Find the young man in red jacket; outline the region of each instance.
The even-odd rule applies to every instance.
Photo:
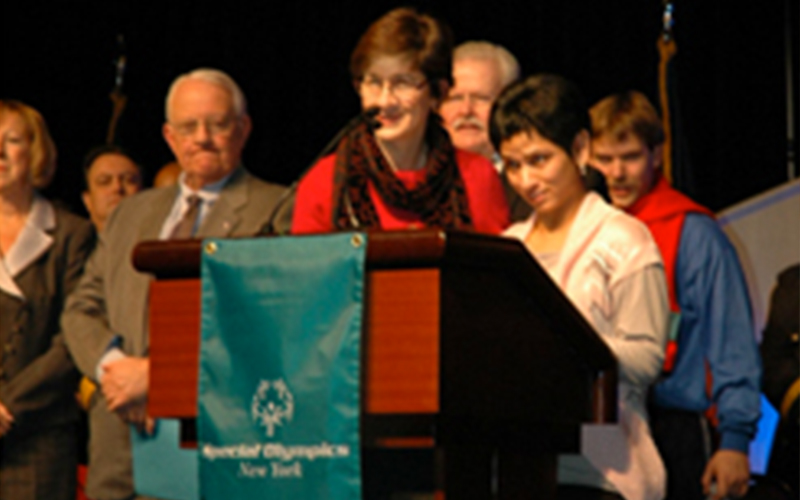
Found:
[[[664,133],[658,114],[644,95],[636,91],[608,96],[592,107],[592,162],[606,177],[610,197],[614,205],[643,221],[650,229],[662,254],[675,321],[668,346],[663,378],[653,387],[650,409],[653,434],[668,471],[668,499],[703,499],[708,494],[714,499],[743,496],[747,492],[749,479],[748,444],[755,432],[760,408],[759,384],[761,370],[746,285],[735,251],[714,220],[711,212],[669,186],[661,174]],[[719,444],[716,450],[712,448],[711,431],[705,412],[713,403],[717,407]]]

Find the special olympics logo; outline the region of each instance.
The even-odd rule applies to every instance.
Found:
[[[251,406],[251,412],[253,420],[260,425],[266,427],[266,435],[270,438],[274,436],[276,426],[281,426],[292,420],[294,411],[294,399],[286,384],[282,379],[273,381],[261,380],[255,393],[253,396]]]

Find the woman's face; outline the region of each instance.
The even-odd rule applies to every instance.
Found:
[[[5,113],[0,120],[0,192],[27,187],[31,185],[30,166],[30,154],[31,140],[28,128],[22,117],[15,112]]]
[[[424,74],[413,66],[409,58],[401,55],[395,56],[377,56],[366,70],[358,89],[363,110],[377,106],[380,110],[376,118],[381,125],[375,132],[375,137],[384,142],[397,142],[421,140],[424,134],[429,114],[436,107],[436,100],[432,98],[429,85]]]
[[[500,148],[500,153],[504,163],[505,173],[512,187],[539,215],[546,216],[558,213],[568,207],[571,203],[580,202],[584,192],[584,186],[575,157],[588,154],[588,147],[576,138],[576,149],[571,156],[559,146],[532,130],[529,132],[521,132],[502,142]]]

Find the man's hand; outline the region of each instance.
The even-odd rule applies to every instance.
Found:
[[[152,418],[147,416],[146,409],[146,401],[142,401],[137,403],[133,403],[120,408],[116,411],[117,415],[125,422],[134,425],[140,433],[143,433],[149,436],[153,434],[155,426],[155,420]]]
[[[142,403],[146,397],[149,383],[149,358],[124,357],[102,365],[103,373],[100,381],[102,392],[107,402],[107,406],[110,411],[114,411],[135,403]]]
[[[718,500],[728,497],[743,497],[748,491],[750,475],[748,457],[745,453],[733,450],[723,450],[716,451],[707,465],[702,478],[703,491],[707,496],[711,491],[712,482],[716,484],[716,489],[713,493],[711,498]]]
[[[6,407],[0,402],[0,437],[2,437],[9,432],[14,421],[14,417]]]

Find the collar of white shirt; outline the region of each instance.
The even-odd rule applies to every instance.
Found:
[[[159,235],[159,239],[168,239],[188,208],[188,204],[187,200],[189,196],[196,195],[202,199],[197,225],[198,228],[219,197],[222,190],[235,171],[235,170],[226,176],[218,181],[204,186],[199,190],[194,190],[188,187],[185,183],[185,173],[180,174],[178,182],[178,194],[170,212],[163,224]]]

